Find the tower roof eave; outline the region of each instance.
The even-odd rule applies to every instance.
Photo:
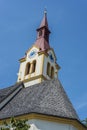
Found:
[[[49,28],[46,27],[48,26],[43,26],[36,29],[36,31],[38,31],[44,28],[48,30],[49,33],[51,33],[51,30],[50,32]]]

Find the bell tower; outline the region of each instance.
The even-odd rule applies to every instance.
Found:
[[[58,72],[58,71],[60,68],[61,67],[57,64],[56,60],[56,57],[54,51],[50,46],[49,41],[49,36],[51,32],[50,31],[48,26],[47,15],[46,10],[44,13],[44,16],[41,23],[39,28],[35,31],[37,31],[37,37],[35,42],[33,46],[25,53],[25,57],[21,58],[20,61],[20,66],[18,75],[18,79],[17,82],[19,82],[23,81],[25,86],[26,87],[39,83],[45,80],[50,80],[54,78],[57,78]]]

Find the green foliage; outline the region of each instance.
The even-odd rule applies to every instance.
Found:
[[[10,123],[8,123],[5,121],[4,120],[4,124],[2,128],[0,128],[0,130],[11,130],[11,128],[14,130],[29,130],[30,126],[30,125],[27,124],[27,120],[17,120],[13,118],[12,117]]]
[[[87,128],[87,118],[81,122],[84,124]]]
[[[9,130],[9,128],[1,128],[0,130]]]

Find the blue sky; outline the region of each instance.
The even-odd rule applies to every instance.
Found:
[[[49,27],[51,31],[50,40],[50,44],[54,49],[57,57],[57,61],[58,63],[61,67],[61,69],[59,73],[59,78],[70,99],[74,106],[80,118],[83,119],[87,117],[87,0],[50,0],[52,1],[42,0],[44,1],[39,0],[35,1],[36,0],[0,0],[0,57],[0,88],[1,88],[7,87],[15,83],[17,79],[17,75],[19,67],[19,59],[24,56],[26,50],[32,46],[36,39],[36,28],[38,28],[43,17],[44,8],[47,8],[47,11]]]

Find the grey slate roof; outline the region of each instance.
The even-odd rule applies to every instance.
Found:
[[[0,103],[13,92],[17,89],[19,84],[15,84],[15,85],[2,89],[0,89]]]
[[[62,117],[70,118],[79,120],[78,116],[77,116],[76,112],[73,107],[64,90],[59,80],[55,79],[53,80],[45,81],[39,84],[34,85],[26,88],[23,87],[6,105],[0,110],[0,119],[6,118],[10,117],[15,116],[26,114],[33,113],[38,113],[42,114],[55,116]],[[20,83],[19,85],[16,87],[20,87]],[[2,90],[0,92],[3,91],[4,93],[4,90]]]

